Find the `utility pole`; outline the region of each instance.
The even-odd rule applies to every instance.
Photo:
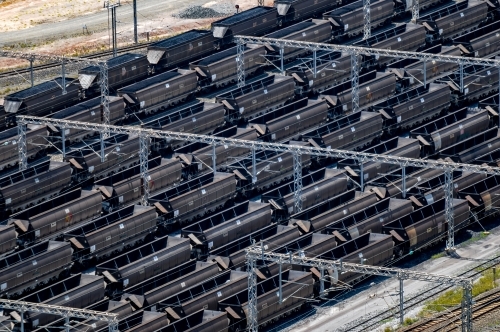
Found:
[[[111,17],[112,35],[112,39],[113,57],[117,57],[117,28],[116,21],[117,23],[116,14],[116,7],[120,6],[118,5],[120,4],[111,4],[108,2],[110,1],[106,2],[106,6],[108,9],[108,18],[109,16],[109,12],[111,9]],[[109,30],[109,22],[108,24],[108,32]]]
[[[138,40],[137,23],[137,0],[133,0],[133,12],[134,30],[134,43],[137,44],[138,44]]]

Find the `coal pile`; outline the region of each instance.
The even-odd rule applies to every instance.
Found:
[[[219,4],[215,6],[216,8],[197,6],[191,6],[173,15],[174,17],[182,19],[195,19],[216,18],[226,16],[233,13],[235,10],[231,5],[227,4]]]

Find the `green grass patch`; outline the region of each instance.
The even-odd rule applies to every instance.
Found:
[[[420,319],[416,317],[414,318],[406,317],[408,318],[405,318],[403,322],[403,326],[409,326],[418,321]]]
[[[432,316],[436,312],[441,312],[447,309],[455,306],[460,305],[463,297],[463,289],[454,289],[446,292],[437,298],[427,303],[419,314],[419,316],[423,317],[427,317]],[[482,273],[482,277],[477,281],[473,285],[472,292],[472,296],[474,297],[481,294],[486,292],[496,287],[493,281],[493,272],[491,268]],[[498,273],[497,274],[497,284],[498,282]]]
[[[437,259],[443,257],[447,256],[446,255],[446,253],[444,252],[441,252],[437,253],[431,256],[431,259]]]

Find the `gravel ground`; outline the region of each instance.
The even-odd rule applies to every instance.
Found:
[[[496,332],[500,331],[500,309],[496,310],[484,315],[478,319],[473,321],[473,327],[474,331],[481,332],[491,332],[495,331]],[[457,329],[457,331],[461,331],[461,329]]]
[[[177,13],[172,15],[173,17],[183,19],[195,19],[214,18],[226,16],[234,13],[235,9],[233,5],[228,3],[215,3],[217,4],[201,6],[196,5],[190,6],[182,10]]]

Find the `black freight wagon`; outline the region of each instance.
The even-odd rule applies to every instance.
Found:
[[[100,260],[123,251],[135,245],[146,241],[156,229],[156,221],[157,215],[154,207],[148,207],[136,205],[131,205],[101,217],[78,227],[76,227],[64,233],[64,238],[71,243],[74,250],[74,258],[81,263],[94,260]]]
[[[0,132],[0,170],[14,166],[18,164],[19,156],[18,140],[19,138],[17,128],[12,128],[4,131]],[[28,160],[33,159],[44,153],[48,135],[47,127],[39,125],[26,125],[26,155]]]
[[[215,39],[211,31],[194,29],[152,44],[148,46],[147,59],[151,65],[151,69],[152,73],[159,72],[167,68],[173,68],[180,65],[180,64],[195,60],[213,52]]]
[[[68,271],[72,264],[72,250],[69,243],[52,241],[46,241],[7,256],[0,260],[0,295],[7,298],[21,295],[26,291],[51,280],[57,279],[62,272],[66,270]]]
[[[53,113],[71,105],[76,104],[80,98],[79,88],[76,83],[76,80],[69,78],[65,78],[66,90],[66,94],[64,94],[62,89],[63,81],[62,77],[58,77],[53,79],[23,90],[10,94],[4,97],[4,107],[6,114],[6,126],[12,126],[16,124],[16,116],[20,115],[43,116]]]
[[[214,46],[215,49],[220,49],[225,46],[232,44],[234,36],[238,35],[261,36],[273,30],[277,25],[277,12],[276,8],[270,7],[259,6],[230,16],[214,22],[211,25],[212,34],[215,39]]]
[[[19,242],[26,246],[34,242],[49,238],[53,239],[59,237],[64,230],[84,221],[87,221],[101,215],[102,209],[102,197],[100,191],[90,190],[82,190],[78,188],[41,203],[11,216],[9,223],[14,224],[19,235]]]
[[[126,53],[110,59],[106,60],[108,81],[108,88],[113,91],[120,87],[130,83],[144,79],[148,74],[148,62],[146,56],[138,54]],[[100,75],[100,66],[89,66],[78,71],[78,79],[82,88],[86,90],[89,89],[95,90],[95,92],[99,91]]]
[[[189,260],[190,256],[190,251],[189,240],[166,236],[116,257],[100,264],[96,265],[96,274],[104,276],[110,283],[108,286],[107,291],[110,295],[124,290],[142,281],[155,276]]]

